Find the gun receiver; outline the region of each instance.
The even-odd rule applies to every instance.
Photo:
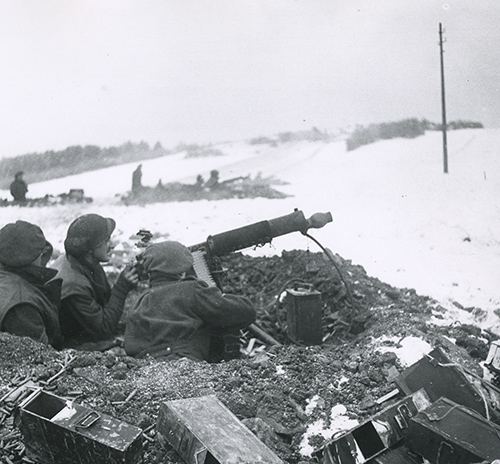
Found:
[[[304,233],[311,228],[321,228],[333,220],[330,212],[313,214],[310,218],[306,219],[302,211],[296,210],[292,213],[284,216],[269,220],[262,221],[218,234],[209,236],[205,242],[189,247],[191,251],[203,250],[211,256],[222,256],[226,254],[253,246],[262,245],[270,242],[274,238],[294,232],[300,232]]]

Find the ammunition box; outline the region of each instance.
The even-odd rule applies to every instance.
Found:
[[[394,449],[389,449],[373,459],[373,464],[421,464],[421,459],[409,450],[406,446],[402,445]]]
[[[50,464],[137,464],[142,462],[142,430],[115,418],[97,412],[73,402],[41,390],[35,392],[19,406],[19,427],[23,436],[27,457],[38,462]]]
[[[228,410],[214,395],[170,401],[161,404],[157,424],[157,435],[160,443],[168,442],[188,464],[284,464],[281,460]]]
[[[395,381],[402,392],[407,395],[424,387],[432,403],[440,398],[445,397],[455,402],[471,409],[486,417],[488,411],[493,421],[498,423],[500,419],[500,412],[498,408],[500,401],[500,390],[494,386],[486,383],[457,365],[452,363],[440,348],[437,348],[404,371]]]
[[[362,464],[376,457],[391,447],[395,446],[407,437],[410,419],[426,408],[430,406],[430,402],[424,390],[422,389],[383,410],[363,423],[329,442],[320,450],[314,454],[322,464]]]
[[[486,461],[490,462],[500,457],[500,427],[487,420],[474,411],[445,398],[440,398],[428,408],[411,419],[407,442],[407,446],[414,452],[433,463],[446,464],[468,464]]]
[[[299,289],[287,289],[286,301],[287,311],[287,334],[291,341],[298,344],[307,345],[318,345],[322,343],[322,316],[323,312],[322,308],[321,293],[314,290],[301,288]]]

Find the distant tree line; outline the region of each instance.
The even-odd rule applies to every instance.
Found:
[[[102,148],[95,145],[87,145],[83,146],[77,145],[68,147],[60,151],[51,150],[41,153],[33,153],[6,158],[0,160],[0,187],[5,188],[10,184],[16,172],[23,171],[28,182],[36,182],[76,174],[83,172],[111,166],[163,156],[172,152],[163,148],[159,141],[152,147],[146,142],[133,143],[129,141],[121,145]]]
[[[292,132],[282,132],[273,137],[269,137],[261,136],[250,139],[249,143],[252,145],[269,145],[276,148],[280,144],[303,141],[310,142],[330,142],[336,139],[337,135],[319,129],[313,126],[311,129]]]
[[[366,126],[358,126],[350,135],[346,140],[346,145],[348,152],[361,146],[369,144],[379,140],[391,139],[399,137],[406,138],[414,138],[424,134],[426,130],[441,130],[443,125],[431,122],[425,119],[410,118],[399,121],[373,124]],[[483,128],[483,124],[475,121],[458,120],[447,123],[448,130],[455,130],[469,128]]]

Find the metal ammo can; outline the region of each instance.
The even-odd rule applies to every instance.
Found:
[[[290,288],[286,290],[287,326],[287,334],[291,341],[298,344],[307,345],[318,345],[322,343],[322,317],[323,311],[321,297],[321,293],[309,287],[298,287],[296,288]]]

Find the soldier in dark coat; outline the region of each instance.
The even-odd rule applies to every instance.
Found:
[[[29,337],[46,344],[50,344],[57,348],[61,345],[62,340],[58,313],[61,282],[53,279],[57,271],[45,267],[52,253],[52,247],[39,227],[24,221],[18,221],[6,225],[0,231],[0,330],[16,335]]]
[[[132,193],[138,193],[142,188],[142,164],[139,164],[132,174]]]
[[[210,175],[209,179],[205,182],[204,187],[205,188],[210,190],[211,189],[215,189],[219,184],[219,171],[217,170],[212,170],[211,172],[210,170]]]
[[[77,218],[69,227],[64,244],[66,254],[60,257],[53,265],[58,271],[57,277],[62,279],[60,322],[65,341],[65,346],[79,349],[96,350],[103,350],[113,346],[113,342],[124,307],[125,300],[130,290],[136,286],[138,279],[136,271],[127,267],[119,276],[112,289],[100,263],[109,261],[111,249],[110,238],[115,226],[115,220],[95,214],[87,214]]]
[[[141,357],[148,354],[158,359],[169,360],[185,357],[200,361],[209,361],[212,341],[213,335],[220,336],[226,333],[232,333],[251,324],[255,319],[256,313],[250,301],[246,297],[222,293],[217,287],[209,287],[205,282],[186,275],[192,269],[193,259],[189,250],[179,242],[167,241],[149,246],[143,254],[142,264],[150,279],[150,289],[141,296],[131,312],[126,324],[125,339],[125,350],[130,356]]]
[[[28,190],[27,184],[23,179],[24,172],[20,171],[15,174],[15,179],[10,185],[10,192],[13,197],[15,202],[23,203],[26,202],[26,194]]]

